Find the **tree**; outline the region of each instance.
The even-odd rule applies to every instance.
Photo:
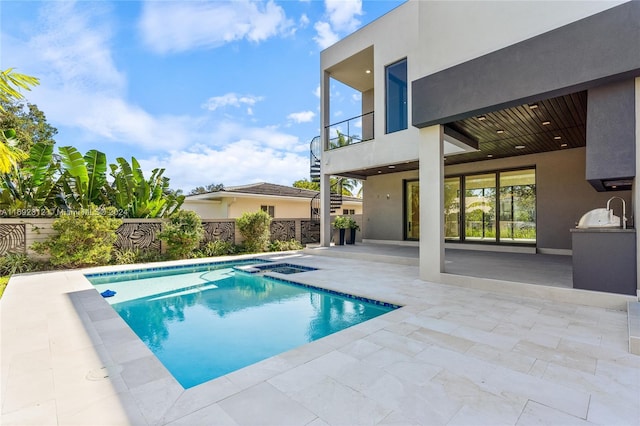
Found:
[[[356,180],[354,179],[331,177],[330,180],[330,185],[333,191],[337,186],[339,181],[341,178],[342,186],[342,195],[349,196],[354,196],[353,191],[356,186]],[[308,181],[306,178],[295,181],[292,186],[297,188],[318,191],[320,191],[320,182],[314,182]]]
[[[193,189],[189,192],[189,195],[193,195],[202,194],[221,191],[225,189],[224,184],[220,183],[218,184],[210,184],[204,187],[203,186],[199,186]]]
[[[31,87],[39,84],[39,80],[34,77],[14,72],[12,67],[8,69],[0,72],[0,102],[5,103],[22,99],[23,95],[21,94],[20,89],[31,90]],[[13,168],[17,166],[18,162],[26,158],[27,154],[18,148],[16,138],[16,133],[14,129],[4,129],[0,133],[3,139],[0,143],[0,173],[8,173]],[[4,112],[4,107],[0,103],[0,111]]]
[[[296,188],[311,190],[320,191],[320,183],[318,182],[312,182],[308,180],[305,178],[306,179],[301,179],[294,182],[293,182],[292,186]]]
[[[16,133],[17,147],[26,152],[30,150],[32,146],[38,143],[55,144],[54,136],[57,134],[58,130],[47,122],[46,116],[36,105],[19,101],[12,101],[10,102],[0,102],[0,105],[4,111],[0,118],[0,129],[4,130],[13,129]]]

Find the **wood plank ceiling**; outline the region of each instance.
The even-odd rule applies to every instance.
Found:
[[[446,156],[445,165],[451,165],[559,150],[586,146],[587,91],[572,94],[509,108],[449,123],[444,125],[478,142],[478,151]],[[391,165],[358,170],[342,174],[342,176],[362,179],[370,176],[418,169],[419,165],[417,161],[413,161]]]
[[[479,151],[448,156],[444,163],[448,165],[537,153],[586,146],[586,137],[587,92],[586,91],[493,112],[446,124],[447,126],[479,142]]]

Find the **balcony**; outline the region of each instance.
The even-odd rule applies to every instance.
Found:
[[[334,124],[325,127],[325,150],[330,150],[370,140],[374,139],[374,110],[362,115],[350,118]]]

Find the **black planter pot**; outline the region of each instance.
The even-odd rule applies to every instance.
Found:
[[[339,245],[344,245],[345,243],[345,229],[339,229]]]
[[[355,244],[356,234],[356,229],[354,228],[350,228],[349,231],[350,231],[349,235],[349,239],[347,240],[347,244],[351,244],[351,245]]]

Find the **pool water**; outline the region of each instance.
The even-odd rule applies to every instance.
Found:
[[[232,265],[211,270],[127,280],[119,273],[116,282],[104,282],[109,276],[87,277],[100,292],[109,289],[116,291],[116,296],[107,299],[118,313],[153,352],[184,388],[189,388],[391,311],[398,306],[363,300],[261,275],[234,270]]]

